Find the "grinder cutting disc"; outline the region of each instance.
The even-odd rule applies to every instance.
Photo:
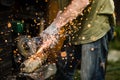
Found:
[[[17,38],[18,42],[17,40],[17,45],[18,49],[21,54],[22,55],[26,58],[27,58],[31,55],[35,53],[37,49],[37,47],[35,39],[33,39],[27,36],[20,36]]]

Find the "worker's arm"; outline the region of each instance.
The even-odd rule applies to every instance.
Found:
[[[89,4],[89,0],[73,0],[70,2],[72,3],[68,5],[62,13],[57,16],[53,22],[53,24],[57,25],[55,26],[59,28],[63,26],[70,21],[74,19],[80,14],[82,13],[82,9],[83,11],[85,7]]]
[[[46,29],[42,32],[53,35],[54,34],[58,33],[59,29],[61,29],[61,27],[62,27],[70,21],[71,21],[77,17],[78,15],[82,14],[82,12],[87,5],[89,4],[89,0],[72,0],[70,4],[65,8],[63,12],[62,11],[58,13],[58,14],[54,20],[51,24],[51,25],[46,28],[48,29]]]

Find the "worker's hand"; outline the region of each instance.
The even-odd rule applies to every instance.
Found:
[[[38,53],[40,54],[36,54],[32,55],[26,60],[21,64],[21,72],[25,72],[28,73],[33,72],[37,69],[41,67],[41,66],[47,58],[47,55],[42,53]]]
[[[32,59],[34,58],[30,58],[25,61],[21,64],[21,72],[24,72],[29,73],[34,71],[42,65],[41,61],[39,60],[41,59],[37,59],[37,56],[36,58]]]

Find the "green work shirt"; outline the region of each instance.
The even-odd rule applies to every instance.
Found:
[[[79,25],[78,27],[77,25],[78,31],[74,31],[74,33],[72,35],[71,40],[70,42],[75,45],[83,44],[93,42],[101,38],[110,30],[110,26],[114,26],[115,22],[115,20],[113,16],[114,12],[114,5],[113,0],[92,0],[92,2],[90,2],[90,6],[89,4],[83,12],[83,16],[78,19],[80,22],[78,23]]]

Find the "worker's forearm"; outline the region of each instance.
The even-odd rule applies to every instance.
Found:
[[[59,28],[63,26],[70,21],[71,21],[76,18],[79,14],[81,14],[83,9],[89,4],[89,0],[72,0],[71,4],[66,7],[66,8],[61,14],[57,16],[53,22],[56,26],[57,27]]]

